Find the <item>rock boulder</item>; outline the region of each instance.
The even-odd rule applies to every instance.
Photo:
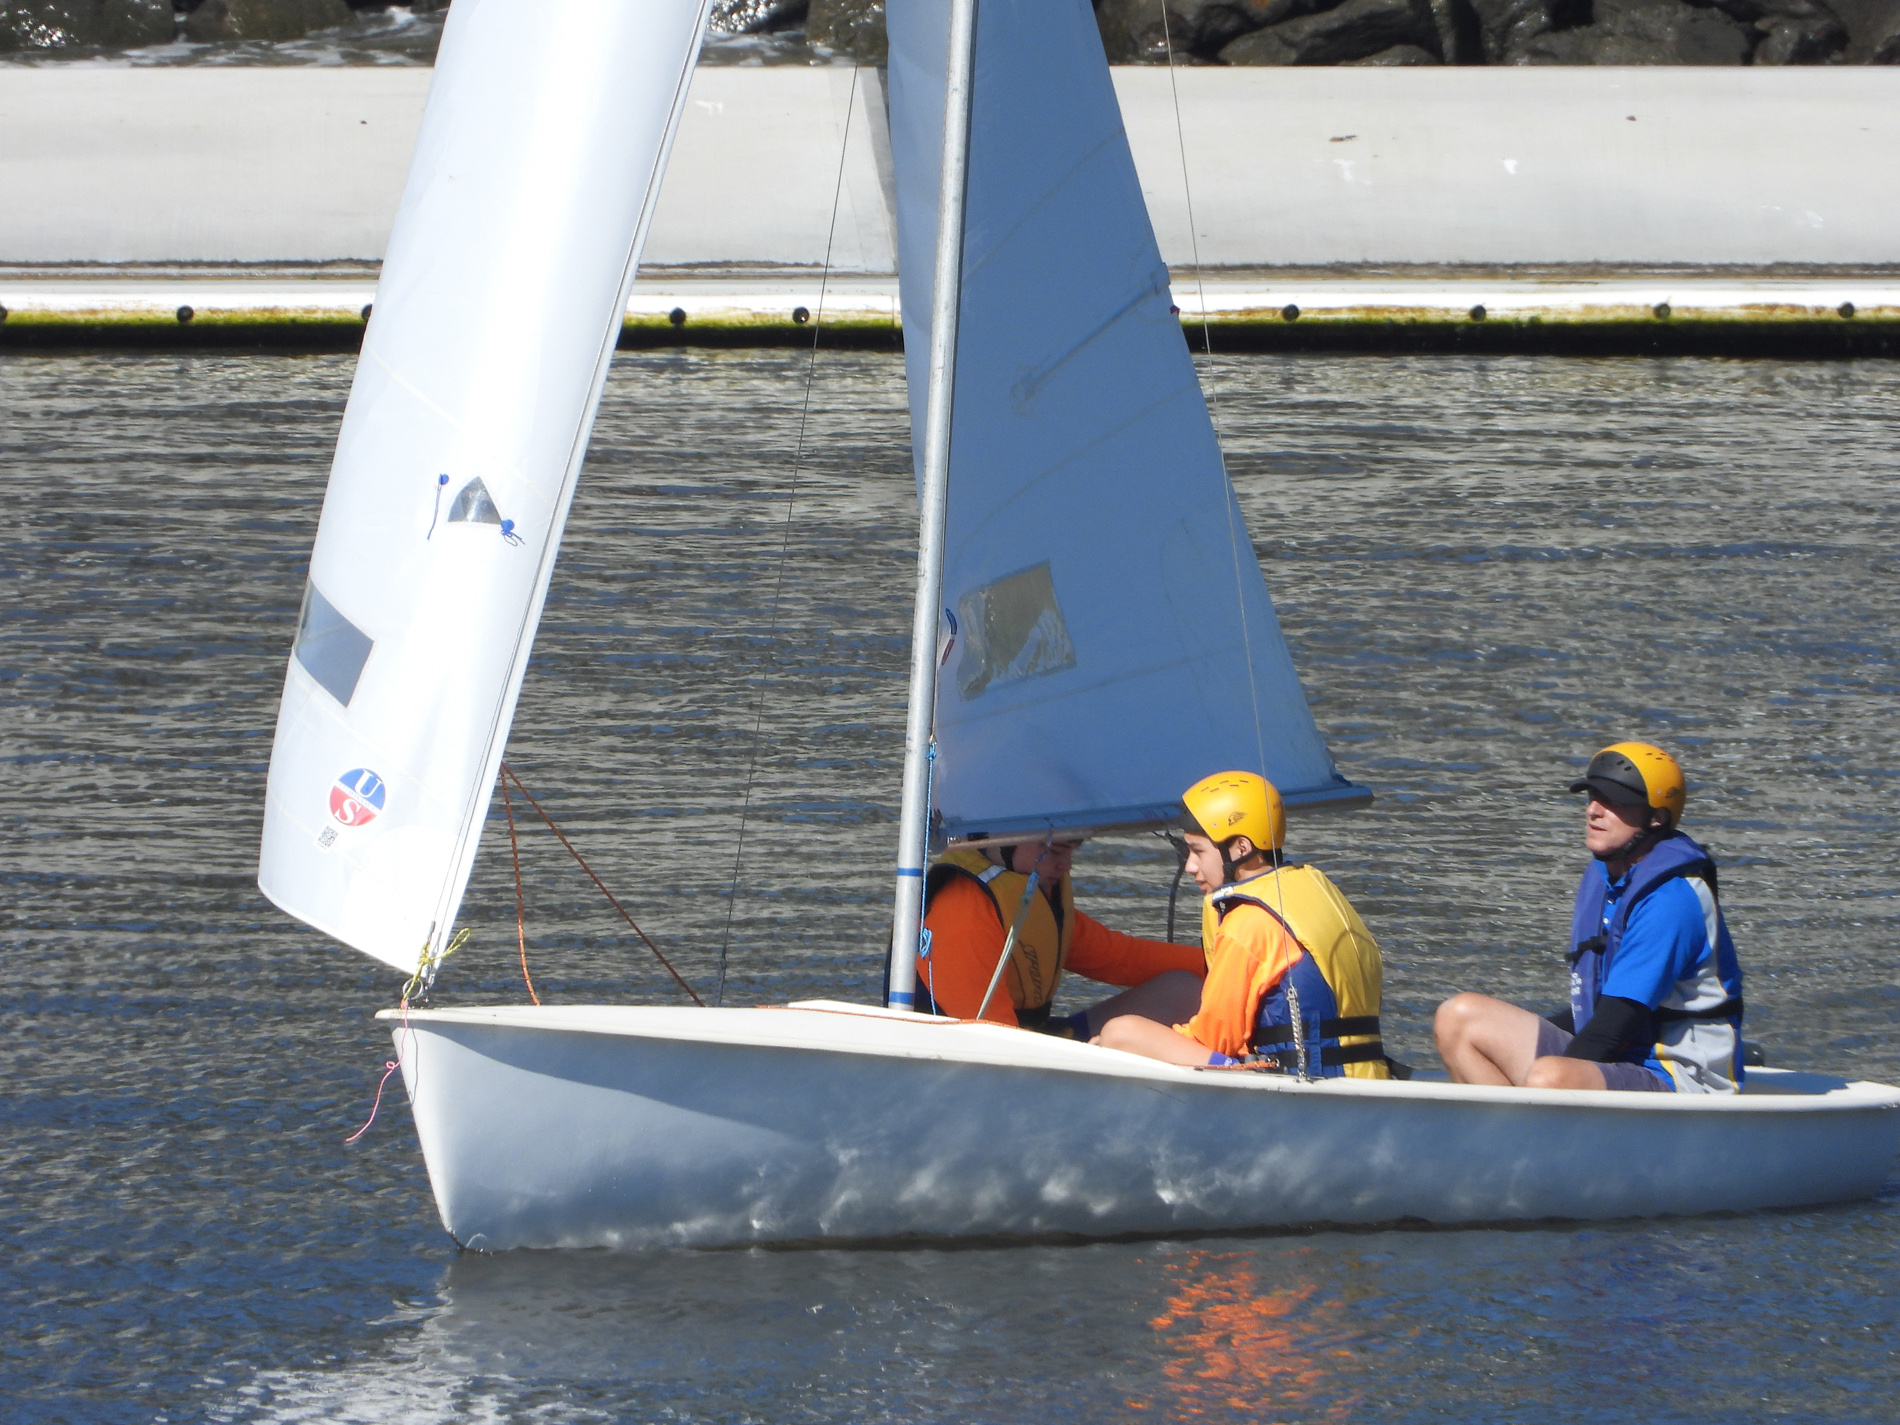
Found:
[[[714,0],[709,17],[709,29],[716,34],[731,35],[765,32],[783,27],[805,16],[807,12],[807,0]]]
[[[1388,67],[1435,66],[1442,63],[1438,56],[1416,45],[1402,44],[1359,59],[1344,61],[1343,65],[1361,67]]]
[[[1477,20],[1483,60],[1492,64],[1508,63],[1532,41],[1545,34],[1588,24],[1592,18],[1589,0],[1468,0]]]
[[[1165,63],[1171,50],[1178,63],[1185,57],[1210,58],[1239,36],[1320,10],[1327,0],[1166,0],[1166,15],[1157,0],[1101,0],[1095,10],[1110,63]]]
[[[348,24],[354,12],[344,0],[203,0],[186,14],[183,27],[187,38],[201,42],[251,40],[276,41],[297,39],[311,33]]]
[[[1847,31],[1833,11],[1819,0],[1713,0],[1714,6],[1732,18],[1752,28],[1761,36],[1750,58],[1750,63],[1783,65],[1824,63],[1847,46]]]
[[[882,64],[888,55],[884,0],[811,0],[807,18],[806,32],[808,40],[863,63]]]
[[[1828,0],[1829,7],[1841,21],[1848,35],[1848,42],[1841,58],[1847,63],[1900,63],[1900,0]],[[1878,57],[1884,44],[1893,51],[1884,59]]]
[[[1222,62],[1238,65],[1331,65],[1366,58],[1395,46],[1410,45],[1435,53],[1440,42],[1430,0],[1347,0],[1336,8],[1274,25],[1234,41],[1219,51]]]
[[[1695,8],[1675,0],[1595,0],[1593,24],[1539,35],[1513,53],[1508,62],[1522,64],[1605,65],[1738,65],[1746,60],[1755,38],[1748,29],[1716,10]]]
[[[171,0],[0,0],[0,52],[50,49],[78,46],[134,47],[168,42],[174,37],[175,22]]]

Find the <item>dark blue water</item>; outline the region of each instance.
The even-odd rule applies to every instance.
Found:
[[[369,1017],[394,991],[383,970],[284,919],[254,891],[254,851],[275,701],[350,364],[346,358],[0,356],[0,461],[11,506],[0,554],[0,846],[4,859],[0,1400],[7,1421],[1886,1421],[1895,1417],[1899,1201],[1694,1221],[1286,1235],[968,1250],[459,1255],[438,1228],[404,1109],[393,1103],[354,1147],[388,1044]],[[1749,982],[1751,1031],[1780,1063],[1896,1080],[1900,728],[1898,367],[1685,361],[1243,358],[1207,372],[1244,504],[1321,725],[1349,775],[1379,792],[1374,810],[1295,824],[1294,848],[1334,871],[1387,947],[1389,1021],[1400,1054],[1427,1063],[1430,1008],[1461,987],[1553,1004],[1578,828],[1562,784],[1597,745],[1628,735],[1666,742],[1690,768],[1690,826],[1714,845]],[[803,372],[796,356],[670,352],[617,363],[509,757],[651,933],[699,984],[715,976],[730,903],[731,1000],[872,993],[888,901],[914,516],[898,360],[842,355],[821,363],[775,637],[769,630]],[[666,979],[544,832],[523,843],[531,966],[544,999],[667,998]],[[448,1003],[522,997],[505,835],[491,834],[464,913],[476,936],[443,980]],[[1085,849],[1078,896],[1111,924],[1156,933],[1165,914],[1166,850],[1135,839]],[[747,827],[740,897],[725,898],[742,807]],[[745,792],[759,688],[767,694],[752,797]]]

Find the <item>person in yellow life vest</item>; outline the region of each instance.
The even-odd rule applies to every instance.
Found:
[[[1115,1015],[1148,1015],[1168,1022],[1192,1013],[1199,1000],[1203,960],[1199,947],[1155,941],[1113,931],[1075,908],[1069,872],[1077,841],[1052,840],[951,850],[931,867],[926,880],[925,935],[918,964],[917,1009],[933,1013],[984,1020],[1086,1040]],[[1052,1004],[1064,975],[1071,973],[1129,990],[1071,1015],[1052,1016]],[[1022,923],[1002,977],[984,1008],[984,999],[1019,914]]]
[[[1290,864],[1284,859],[1285,813],[1277,788],[1253,772],[1222,772],[1188,788],[1181,825],[1189,847],[1188,868],[1205,893],[1202,928],[1209,966],[1199,1009],[1191,1019],[1170,1026],[1130,1017],[1111,1020],[1094,1043],[1178,1064],[1201,1067],[1253,1062],[1310,1077],[1390,1078],[1379,1025],[1382,967],[1380,948],[1355,910],[1325,874],[1313,866]]]

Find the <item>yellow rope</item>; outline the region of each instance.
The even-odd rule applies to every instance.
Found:
[[[466,926],[456,933],[438,956],[429,957],[427,943],[422,947],[416,972],[405,985],[400,998],[405,1005],[431,969],[438,967],[466,944],[472,932]]]

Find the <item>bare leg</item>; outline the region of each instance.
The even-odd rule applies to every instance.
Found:
[[[1601,1068],[1594,1062],[1558,1056],[1546,1056],[1535,1059],[1524,1081],[1524,1086],[1540,1088],[1560,1088],[1607,1091],[1609,1085]]]
[[[1444,1002],[1437,1011],[1434,1028],[1438,1049],[1454,1082],[1499,1085],[1523,1085],[1538,1060],[1539,1017],[1521,1008],[1480,994],[1462,993]]]
[[[1110,1020],[1092,1043],[1179,1065],[1204,1066],[1209,1062],[1210,1051],[1196,1041],[1152,1020],[1135,1015],[1122,1015]]]
[[[1165,1026],[1187,1022],[1199,1010],[1202,982],[1200,978],[1184,970],[1169,970],[1090,1007],[1085,1011],[1091,1033],[1099,1033],[1110,1020],[1123,1015],[1136,1015]]]

